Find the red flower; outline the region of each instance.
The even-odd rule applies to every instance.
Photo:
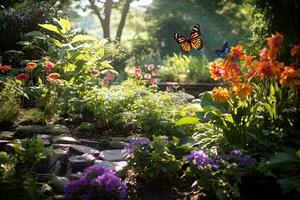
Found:
[[[284,36],[283,38],[283,35],[277,32],[276,32],[275,36],[273,33],[270,38],[269,36],[267,39],[267,42],[270,49],[274,49],[275,51],[279,51],[280,48],[282,44]]]
[[[22,74],[18,74],[16,77],[16,79],[23,81],[25,81],[29,80],[30,77],[28,77],[30,76],[24,73],[20,73]]]
[[[56,79],[60,78],[60,74],[56,73],[51,73],[51,75],[50,73],[48,77],[51,79]]]
[[[91,71],[91,75],[96,77],[97,76],[99,75],[99,71],[95,69],[92,69]]]
[[[8,71],[14,68],[11,68],[13,67],[6,65],[2,65],[4,66],[0,66],[0,71]]]

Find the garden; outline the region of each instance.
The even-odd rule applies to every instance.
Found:
[[[0,200],[123,200],[175,200],[230,199],[253,200],[276,199],[300,200],[300,3],[296,0],[188,0],[182,1],[160,0],[7,0],[0,3]]]

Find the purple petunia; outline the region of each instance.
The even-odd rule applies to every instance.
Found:
[[[121,181],[121,179],[114,174],[108,173],[106,173],[102,175],[97,177],[97,178],[93,180],[93,184],[103,187],[106,192],[109,193],[119,190],[120,192],[120,197],[121,199],[125,198],[126,194],[126,188],[125,184]]]
[[[122,199],[126,197],[126,186],[116,174],[113,170],[100,166],[95,165],[85,169],[80,179],[72,181],[65,186],[64,191],[67,198],[72,198],[76,197],[82,200],[89,200],[95,197],[96,193],[105,191],[107,193],[112,193],[119,192],[120,198]]]
[[[239,157],[243,155],[243,151],[240,149],[234,149],[230,151],[230,156],[237,157]]]
[[[211,164],[212,160],[209,156],[202,151],[197,151],[193,150],[190,154],[186,156],[187,160],[191,161],[192,162],[198,166],[199,167],[205,167],[210,164]]]
[[[128,156],[132,155],[133,151],[136,146],[148,145],[150,144],[150,140],[148,138],[144,137],[139,137],[141,138],[132,138],[130,139],[130,143],[124,147],[124,149],[122,151],[123,154],[127,156]]]

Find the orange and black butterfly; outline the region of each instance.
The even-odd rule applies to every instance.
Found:
[[[189,53],[191,49],[191,47],[195,49],[196,49],[200,50],[203,46],[203,40],[200,38],[201,34],[200,30],[200,26],[201,25],[197,24],[193,27],[191,34],[190,32],[190,36],[187,38],[180,34],[176,33],[171,33],[172,36],[180,46],[183,52],[185,53]]]

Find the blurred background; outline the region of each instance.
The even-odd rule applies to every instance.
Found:
[[[0,19],[0,63],[12,65],[17,67],[22,59],[22,46],[20,42],[25,40],[24,35],[31,31],[40,29],[38,23],[53,23],[53,18],[66,17],[78,28],[78,32],[85,33],[106,41],[105,58],[111,60],[111,65],[120,73],[119,80],[125,79],[128,71],[134,67],[152,63],[160,67],[160,81],[195,82],[205,82],[209,81],[207,66],[209,62],[217,57],[214,51],[221,48],[226,40],[232,46],[241,42],[248,53],[257,53],[266,42],[260,38],[266,38],[266,36],[277,31],[284,35],[288,45],[299,42],[299,1],[295,0],[244,0],[123,0],[50,0],[46,2],[39,0],[0,0]],[[169,34],[175,32],[188,36],[196,23],[200,23],[204,48],[200,51],[193,50],[189,55],[182,54],[179,46]]]

